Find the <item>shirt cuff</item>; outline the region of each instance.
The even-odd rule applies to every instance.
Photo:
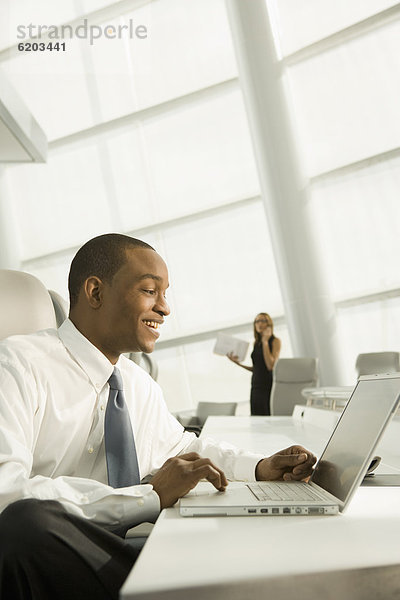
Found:
[[[129,502],[124,502],[125,506],[124,507],[124,521],[129,527],[133,527],[141,523],[146,522],[154,523],[158,517],[161,509],[160,506],[160,499],[157,493],[153,490],[142,496],[129,498]]]
[[[244,481],[255,481],[256,478],[255,473],[256,467],[260,460],[266,457],[262,455],[253,454],[249,455],[240,456],[235,459],[233,470],[234,470],[234,476],[235,480]]]

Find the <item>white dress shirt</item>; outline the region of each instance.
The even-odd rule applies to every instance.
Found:
[[[159,497],[149,483],[117,489],[108,486],[104,442],[104,418],[109,392],[108,380],[115,366],[67,319],[58,330],[51,329],[28,335],[11,337],[0,343],[0,511],[14,501],[24,498],[52,499],[60,501],[67,510],[109,528],[121,525],[133,526],[142,522],[156,520],[160,510]],[[191,433],[184,432],[183,428],[168,411],[159,385],[140,367],[122,355],[117,364],[123,379],[125,396],[133,428],[141,477],[154,473],[169,457],[188,452],[195,452],[214,461],[225,473],[228,479],[254,479],[256,463],[263,457],[209,439],[201,440]]]

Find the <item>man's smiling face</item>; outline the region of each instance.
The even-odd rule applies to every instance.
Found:
[[[168,271],[165,263],[161,257],[153,250],[141,248],[126,250],[126,261],[115,274],[110,283],[104,283],[102,290],[102,300],[99,316],[102,320],[101,327],[102,331],[101,350],[109,357],[116,357],[125,352],[141,352],[149,353],[154,350],[155,343],[160,334],[159,329],[170,310],[165,298],[165,294],[168,287]]]

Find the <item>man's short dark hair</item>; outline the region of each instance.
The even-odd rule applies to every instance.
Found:
[[[77,302],[81,288],[86,279],[91,276],[96,276],[103,281],[107,283],[111,283],[113,277],[125,262],[127,250],[138,248],[155,249],[145,242],[123,234],[112,233],[98,236],[90,240],[79,249],[72,261],[69,274],[68,285],[70,300],[70,308],[72,308]]]

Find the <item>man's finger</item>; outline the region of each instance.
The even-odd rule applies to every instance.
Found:
[[[183,459],[192,463],[193,470],[203,465],[208,464],[220,474],[221,478],[221,485],[225,487],[228,485],[228,482],[225,475],[221,469],[220,469],[207,458],[201,458],[200,455],[194,452],[183,454],[184,455],[179,455],[175,458]]]
[[[216,468],[209,464],[203,464],[194,469],[193,469],[192,473],[196,480],[199,481],[202,479],[207,479],[217,490],[222,491],[226,489],[228,483],[223,473],[221,474]]]
[[[193,464],[193,468],[194,470],[201,467],[205,465],[209,465],[213,469],[219,473],[221,481],[221,485],[225,488],[228,484],[228,482],[224,473],[221,469],[220,469],[214,464],[213,464],[211,460],[207,458],[201,458]]]
[[[311,468],[312,468],[316,461],[316,457],[314,455],[310,455],[307,460],[301,464],[293,468],[293,474],[298,475],[304,474],[305,473],[309,474],[311,472]]]
[[[275,463],[277,467],[281,467],[290,466],[294,467],[298,465],[302,464],[306,462],[308,458],[308,454],[304,452],[297,454],[290,454],[286,455],[278,454],[274,455],[272,458]]]
[[[286,481],[306,481],[310,478],[310,474],[311,473],[308,472],[304,473],[295,475],[292,473],[285,473],[283,476],[283,480]]]
[[[305,453],[309,455],[310,453],[307,449],[302,446],[298,445],[295,445],[288,447],[281,451],[276,454],[285,455],[295,455],[303,453]]]
[[[177,455],[176,458],[177,458],[189,461],[193,461],[201,459],[200,455],[198,453],[194,452],[189,452],[191,453],[181,454]]]

